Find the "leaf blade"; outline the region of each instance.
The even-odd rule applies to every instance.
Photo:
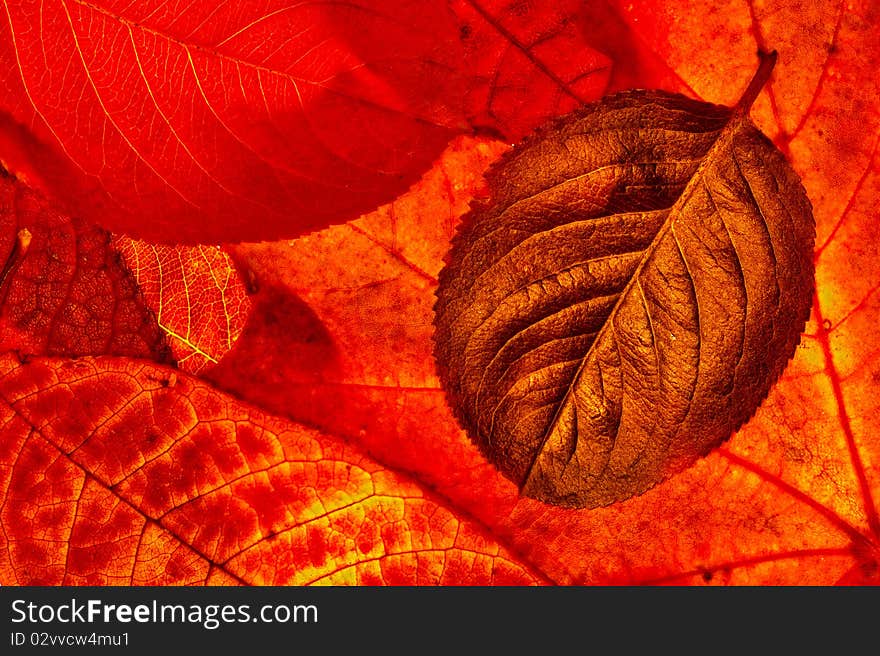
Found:
[[[723,110],[664,94],[620,94],[562,121],[529,142],[489,174],[491,192],[503,199],[475,207],[468,225],[458,237],[438,291],[436,351],[443,381],[457,414],[482,450],[528,494],[552,503],[575,506],[606,505],[640,493],[684,468],[732,434],[754,411],[791,356],[810,308],[813,223],[808,202],[795,176],[768,142],[738,113],[728,122]],[[473,338],[488,325],[487,317],[499,318],[486,332],[506,336],[549,316],[559,318],[568,337],[585,329],[560,311],[611,292],[615,301],[592,339],[579,352],[546,350],[514,379],[482,396],[488,367],[499,355],[498,348]],[[622,230],[612,231],[602,222],[614,223],[657,201],[642,189],[665,188],[676,182],[678,195],[639,256],[627,259],[632,246],[620,247]],[[687,142],[692,166],[681,179],[664,178],[642,152],[673,153],[676,145],[646,135],[656,124],[683,129],[701,125],[709,139]],[[523,256],[523,237],[548,228],[582,226],[586,254],[574,266],[557,254],[580,249],[549,240],[546,279],[534,274],[536,255]],[[583,163],[589,156],[573,156],[573,165],[552,152],[594,130],[598,162]],[[552,196],[559,189],[607,170],[607,161],[621,177],[583,186],[578,195]],[[753,179],[766,159],[772,180],[761,180],[760,204],[737,159],[747,159]],[[610,287],[597,286],[598,274],[589,266],[607,258],[618,266]],[[771,340],[766,369],[751,352],[764,352],[754,334],[770,340],[767,326],[779,325],[783,337]],[[771,311],[780,295],[777,272],[794,301]],[[728,225],[744,212],[756,215],[754,220]],[[771,184],[792,208],[771,199]],[[595,215],[583,215],[581,196],[587,198]],[[543,309],[536,315],[524,298],[534,298]],[[728,303],[740,306],[738,318],[727,316]],[[548,344],[536,333],[531,353]],[[767,242],[762,261],[753,243]],[[747,243],[753,244],[749,262],[742,259]],[[775,291],[768,306],[763,286]],[[520,160],[534,164],[531,176]],[[513,206],[522,218],[510,217]],[[746,285],[744,270],[754,282]]]
[[[249,584],[526,584],[540,581],[477,525],[458,518],[404,476],[393,473],[335,439],[253,409],[184,374],[144,362],[110,358],[56,359],[39,357],[24,363],[9,355],[0,356],[0,420],[4,438],[0,444],[0,491],[4,532],[0,542],[0,576],[5,584],[174,584],[236,581]],[[155,419],[144,423],[145,410]]]
[[[0,278],[0,351],[15,350],[23,357],[33,355],[78,356],[108,354],[170,362],[173,358],[151,312],[144,302],[136,282],[113,248],[110,234],[80,219],[66,215],[41,195],[7,173],[0,166],[0,256],[5,262]]]

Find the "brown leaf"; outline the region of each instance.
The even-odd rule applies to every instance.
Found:
[[[748,119],[747,111],[773,64],[766,56],[754,82],[735,111],[664,92],[619,93],[570,115],[518,147],[488,174],[491,199],[475,205],[455,243],[438,289],[436,350],[440,376],[457,417],[483,452],[528,495],[555,504],[576,507],[606,505],[637,495],[690,465],[725,440],[751,417],[793,354],[809,314],[813,285],[812,252],[815,222],[800,181],[779,152]]]

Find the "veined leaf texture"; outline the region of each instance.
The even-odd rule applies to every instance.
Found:
[[[0,82],[5,86],[7,121],[27,135],[25,147],[5,155],[33,173],[33,181],[66,203],[71,212],[116,231],[164,243],[193,243],[288,238],[356,217],[405,191],[433,162],[451,138],[479,126],[515,139],[551,116],[601,94],[608,60],[587,47],[571,15],[575,1],[530,13],[530,21],[500,31],[492,16],[466,2],[396,0],[290,3],[283,0],[220,4],[187,0],[135,2],[67,0],[3,2],[0,25]],[[510,29],[536,41],[548,54],[534,53],[516,37]],[[547,70],[547,54],[567,65],[558,73]],[[550,46],[583,50],[581,56],[571,60]],[[518,108],[523,99],[530,99],[526,112]],[[549,87],[536,97],[528,92]]]
[[[330,3],[74,0],[8,1],[0,3],[0,160],[0,294],[0,584],[526,583],[859,584],[876,582],[880,571],[880,445],[876,324],[880,321],[877,236],[880,25],[873,2],[779,0],[716,2],[437,0]],[[581,394],[562,404],[558,425],[592,430],[598,441],[574,441],[558,429],[538,459],[509,442],[512,412],[533,393],[527,370],[555,352],[575,361],[616,326],[628,336],[618,368],[599,361],[622,422],[638,429],[602,455],[615,406]],[[503,298],[469,348],[435,368],[437,279],[465,329],[480,318],[472,296],[525,298],[519,316]],[[776,70],[751,107],[750,117],[782,154],[730,110],[755,67],[755,49],[780,51]],[[608,286],[607,305],[578,297],[589,282],[575,266],[593,244],[607,251],[590,284]],[[598,106],[618,116],[611,141],[579,134],[568,114],[596,121]],[[460,421],[499,399],[495,434],[462,431]],[[791,361],[773,385],[805,313],[810,268],[816,269],[812,311]],[[815,248],[808,225],[784,222],[806,204],[783,157],[801,179],[815,216]],[[458,237],[448,271],[440,276],[455,233],[479,237],[472,250]],[[626,285],[639,278],[646,302],[633,303]],[[750,402],[758,408],[721,448],[709,449],[748,416]],[[446,400],[457,384],[464,405],[453,412]],[[527,351],[538,334],[553,334],[552,344]],[[690,219],[665,230],[682,203]],[[558,184],[553,204],[537,191]],[[453,270],[467,285],[450,294]],[[540,316],[543,309],[558,310],[565,322]],[[584,330],[567,333],[576,315]]]
[[[388,471],[340,441],[295,424],[267,416],[183,374],[178,375],[149,363],[110,358],[70,360],[39,358],[24,363],[7,354],[0,359],[0,425],[4,439],[0,448],[0,460],[15,463],[0,479],[3,525],[27,531],[0,552],[4,583],[71,585],[92,583],[100,571],[104,582],[129,585],[368,583],[416,584],[473,583],[535,584],[537,578],[477,527],[464,523],[405,478]],[[99,426],[86,432],[81,426]]]
[[[662,92],[623,92],[575,112],[517,147],[489,172],[490,198],[477,204],[465,220],[440,281],[437,308],[437,358],[451,404],[483,452],[528,495],[556,504],[578,507],[606,505],[638,494],[689,465],[727,438],[751,416],[791,357],[810,312],[813,284],[814,219],[802,185],[781,154],[751,123],[746,112],[776,59],[767,54],[746,100],[733,110]]]
[[[0,351],[15,350],[22,356],[47,354],[69,356],[109,354],[171,362],[171,355],[152,314],[144,304],[136,281],[117,255],[108,232],[62,212],[44,197],[13,178],[0,165],[0,256],[5,262],[0,278]]]

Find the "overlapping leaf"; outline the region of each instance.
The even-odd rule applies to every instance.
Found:
[[[517,137],[546,118],[602,93],[604,79],[589,76],[608,62],[586,46],[574,20],[579,5],[571,1],[554,10],[510,13],[504,3],[487,9],[470,2],[383,0],[376,2],[290,4],[279,1],[220,5],[182,0],[173,3],[55,0],[4,2],[0,20],[0,111],[7,113],[0,125],[15,170],[35,171],[34,181],[68,203],[71,212],[112,229],[161,242],[207,243],[292,236],[357,216],[404,191],[433,161],[452,136],[471,129],[471,122]],[[529,112],[518,110],[527,97]],[[513,26],[498,13],[514,17]]]
[[[217,363],[229,350],[241,334],[251,306],[246,288],[227,253],[218,247],[198,246],[193,247],[156,245],[122,236],[113,239],[113,244],[137,282],[145,303],[155,315],[159,327],[165,335],[177,366],[188,373],[199,373]]]
[[[294,584],[530,584],[538,580],[478,528],[460,519],[411,482],[383,468],[336,439],[267,416],[170,369],[135,361],[114,359],[37,359],[24,363],[9,355],[0,358],[0,495],[5,499],[0,514],[4,536],[0,557],[0,577],[4,584],[182,584],[207,583]]]
[[[868,3],[791,3],[732,3],[719,13],[671,2],[588,3],[621,38],[590,41],[612,58],[611,85],[690,89],[709,100],[730,103],[753,67],[755,45],[771,45],[782,53],[777,77],[755,107],[755,120],[788,154],[805,183],[817,220],[817,296],[807,334],[789,369],[751,422],[723,449],[672,480],[630,501],[591,511],[564,510],[519,497],[517,489],[486,462],[459,429],[445,405],[431,361],[431,301],[446,244],[485,165],[506,146],[485,140],[458,143],[417,192],[351,224],[331,229],[295,243],[242,247],[235,259],[256,285],[255,309],[239,343],[212,374],[216,382],[273,411],[304,419],[367,450],[373,459],[411,475],[448,516],[507,547],[502,553],[557,583],[650,582],[795,583],[876,582],[880,528],[873,500],[880,489],[880,444],[876,437],[876,326],[880,316],[873,218],[880,176],[878,158],[877,19]],[[116,533],[98,546],[106,513],[95,512],[76,535],[72,580],[102,580],[111,569],[119,582],[206,580],[208,563],[154,527],[143,533],[144,556],[134,559]],[[50,520],[23,525],[21,543],[54,565],[53,576],[60,580],[70,544],[69,502],[39,506]],[[30,469],[44,499],[64,498],[71,459],[59,456],[25,419],[8,411],[4,434],[27,435],[56,457],[0,471],[25,477]],[[21,96],[9,103],[20,122],[0,132],[5,157],[22,162],[48,146],[16,138],[42,121]],[[527,47],[509,47],[510,56],[548,63],[555,56],[509,15],[495,22]],[[242,427],[261,414],[178,375],[181,383],[244,414]],[[56,169],[20,165],[13,168],[38,186],[41,176],[65,176]],[[216,532],[228,540],[257,534],[227,522]],[[36,363],[52,374],[30,385],[34,394],[55,375],[55,361]],[[112,565],[81,566],[102,554],[121,554]],[[282,572],[261,570],[252,581],[287,580]],[[35,410],[31,419],[44,428],[52,419]],[[694,57],[694,44],[712,52],[712,56]],[[308,565],[307,550],[300,550],[296,566]],[[143,384],[154,391],[172,376]],[[6,542],[1,553],[6,560],[17,544]],[[336,438],[313,438],[344,450]],[[113,367],[130,373],[131,363],[114,362]],[[234,581],[218,573],[210,582]],[[21,573],[20,560],[7,572]],[[182,563],[198,563],[191,574]]]
[[[13,178],[0,168],[0,261],[4,262],[0,280],[0,351],[14,350],[23,356],[44,354],[64,356],[110,354],[170,361],[171,355],[151,311],[145,306],[137,284],[111,245],[111,237],[107,232],[59,212],[48,200]]]

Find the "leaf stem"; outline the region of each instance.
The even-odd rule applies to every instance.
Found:
[[[736,112],[742,115],[746,115],[759,94],[768,81],[775,66],[778,56],[777,50],[768,52],[762,49],[758,49],[759,64],[758,68],[745,91],[734,108]]]

